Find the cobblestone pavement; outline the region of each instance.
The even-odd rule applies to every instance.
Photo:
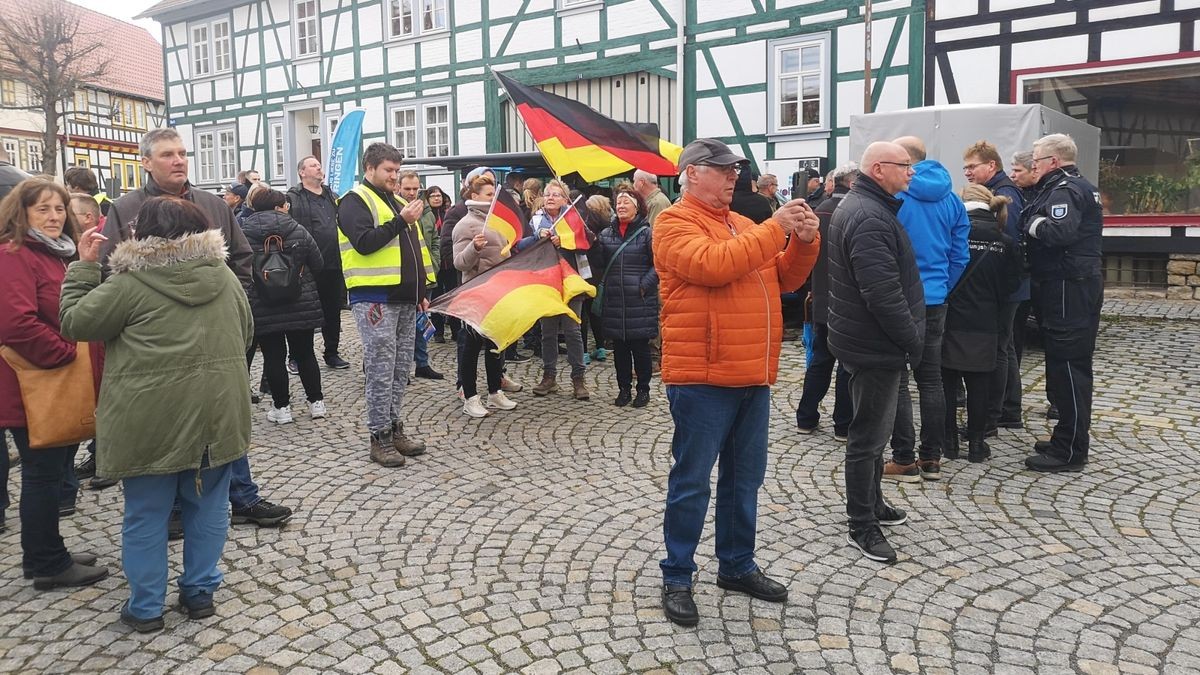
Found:
[[[1200,321],[1106,320],[1100,341],[1093,462],[1082,475],[1034,475],[1021,469],[1032,440],[1046,433],[1040,354],[1032,351],[1025,364],[1025,431],[1003,431],[986,466],[950,461],[940,482],[885,487],[889,499],[913,514],[908,525],[889,531],[902,559],[891,568],[866,561],[844,543],[842,448],[827,431],[801,437],[792,430],[803,375],[801,346],[789,341],[773,406],[771,461],[760,504],[758,561],[792,591],[786,605],[761,602],[716,588],[711,523],[698,553],[700,627],[682,629],[664,621],[659,604],[662,509],[672,427],[659,382],[647,409],[615,409],[612,361],[589,367],[592,403],[518,393],[519,409],[477,421],[462,416],[450,382],[415,381],[406,425],[422,431],[432,451],[397,471],[367,461],[355,334],[348,320],[346,355],[357,368],[323,374],[332,416],[313,422],[303,410],[289,427],[267,426],[262,410],[256,414],[252,462],[265,496],[296,508],[296,518],[283,529],[232,528],[217,616],[196,622],[168,610],[164,633],[136,635],[116,622],[127,589],[119,567],[121,488],[82,493],[79,512],[64,521],[65,540],[76,551],[96,551],[116,573],[93,589],[39,593],[21,578],[16,494],[0,544],[0,671],[7,672],[463,672],[710,672],[1147,673],[1200,671],[1200,405]],[[452,346],[434,345],[434,366],[452,371]],[[536,380],[533,363],[511,368],[528,387]],[[182,545],[171,544],[172,567],[177,571]]]

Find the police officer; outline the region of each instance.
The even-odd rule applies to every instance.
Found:
[[[1101,266],[1102,212],[1098,189],[1081,176],[1075,164],[1077,146],[1068,135],[1052,133],[1034,144],[1033,160],[1039,179],[1034,197],[1022,214],[1022,229],[1026,236],[1027,253],[1035,290],[1032,299],[1040,313],[1045,346],[1047,393],[1060,414],[1050,441],[1035,444],[1036,454],[1026,459],[1026,468],[1041,472],[1080,471],[1087,460],[1093,385],[1093,358],[1103,296]]]

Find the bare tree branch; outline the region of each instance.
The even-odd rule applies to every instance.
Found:
[[[73,100],[75,91],[84,85],[96,83],[108,73],[110,61],[104,54],[103,35],[83,30],[81,23],[81,9],[63,0],[26,0],[8,21],[0,21],[0,70],[27,87],[35,102],[30,106],[19,106],[7,109],[33,109],[44,113],[46,123],[43,132],[43,171],[54,174],[57,168],[59,120],[66,108],[60,110],[60,104]]]

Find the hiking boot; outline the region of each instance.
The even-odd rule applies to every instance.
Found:
[[[109,571],[106,567],[83,565],[72,561],[72,565],[58,575],[43,577],[33,576],[33,585],[36,590],[49,590],[62,587],[75,587],[88,586],[94,584],[108,576]]]
[[[134,630],[139,633],[148,633],[162,630],[164,627],[164,621],[161,615],[147,619],[140,619],[132,615],[129,611],[128,601],[122,607],[120,611],[120,621]]]
[[[425,454],[426,450],[426,446],[423,442],[416,440],[412,440],[405,436],[402,423],[398,422],[394,422],[392,431],[393,435],[393,442],[395,450],[405,457],[413,457]]]
[[[915,461],[908,464],[899,464],[893,461],[887,461],[884,467],[883,478],[894,480],[901,482],[921,482],[920,470]]]
[[[847,536],[847,542],[859,550],[867,558],[871,560],[891,564],[896,562],[897,556],[895,551],[889,544],[878,526],[869,526],[859,529],[852,529]]]
[[[984,439],[977,437],[969,441],[968,452],[968,461],[972,463],[978,463],[986,461],[991,456],[991,450]]]
[[[688,627],[697,625],[699,618],[698,611],[692,595],[692,589],[688,586],[665,584],[662,590],[662,603],[665,616],[672,622],[678,625]]]
[[[98,560],[96,555],[88,553],[82,553],[78,554],[70,554],[73,563],[89,567],[95,567]],[[31,569],[22,565],[24,579],[29,580],[33,579],[34,575]]]
[[[917,464],[919,468],[921,479],[928,481],[935,481],[941,479],[940,466],[939,460],[918,460]]]
[[[474,418],[482,418],[488,416],[490,412],[481,400],[479,395],[477,395],[465,400],[462,410],[465,415]]]
[[[292,517],[293,513],[289,507],[274,504],[266,500],[261,500],[251,506],[243,509],[233,509],[231,513],[231,524],[242,524],[253,523],[260,527],[270,527],[279,526],[287,522]]]
[[[435,380],[443,380],[445,375],[435,370],[429,365],[416,368],[415,373],[416,377],[424,379]]]
[[[202,592],[186,597],[182,591],[178,595],[177,604],[181,611],[185,611],[190,619],[195,620],[210,617],[215,614],[215,606],[212,593]]]
[[[515,393],[523,391],[523,385],[516,381],[504,375],[501,380],[501,391],[507,393]]]
[[[405,457],[395,450],[392,430],[388,428],[371,434],[370,443],[370,454],[371,460],[385,467],[402,467],[405,463]]]
[[[94,455],[89,455],[89,457],[82,463],[75,467],[75,474],[78,479],[85,479],[95,476],[96,470],[96,463]]]
[[[573,397],[578,400],[589,400],[590,395],[583,377],[572,377],[573,393]]]
[[[1038,472],[1047,473],[1074,472],[1079,472],[1083,470],[1087,460],[1084,459],[1068,463],[1060,459],[1052,457],[1048,454],[1039,454],[1026,458],[1025,464],[1028,469]]]
[[[877,520],[880,525],[891,527],[904,524],[907,520],[907,515],[905,511],[894,507],[884,502],[883,506],[876,515]]]
[[[627,389],[621,389],[613,404],[618,407],[623,407],[629,404],[632,400],[631,391]]]
[[[636,395],[631,404],[631,407],[636,408],[642,408],[649,404],[649,392],[645,391],[639,391]]]
[[[556,382],[556,376],[553,374],[546,374],[540,383],[533,388],[533,393],[538,396],[544,396],[558,391],[558,386]]]
[[[517,407],[517,403],[507,398],[502,390],[493,394],[489,394],[487,398],[486,407],[491,408],[496,408],[502,410],[511,410]]]

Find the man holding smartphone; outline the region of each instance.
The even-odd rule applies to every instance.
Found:
[[[433,380],[442,380],[445,376],[432,368],[429,361],[428,342],[422,320],[418,316],[414,359],[416,366],[416,377]],[[439,233],[436,228],[436,217],[426,201],[424,210],[418,222],[424,237],[425,244],[433,261],[433,266],[435,271],[440,267]],[[415,171],[408,170],[401,173],[399,184],[399,195],[402,206],[417,200],[425,201],[425,193],[420,177]],[[436,289],[436,285],[427,287],[427,292],[431,298]]]

